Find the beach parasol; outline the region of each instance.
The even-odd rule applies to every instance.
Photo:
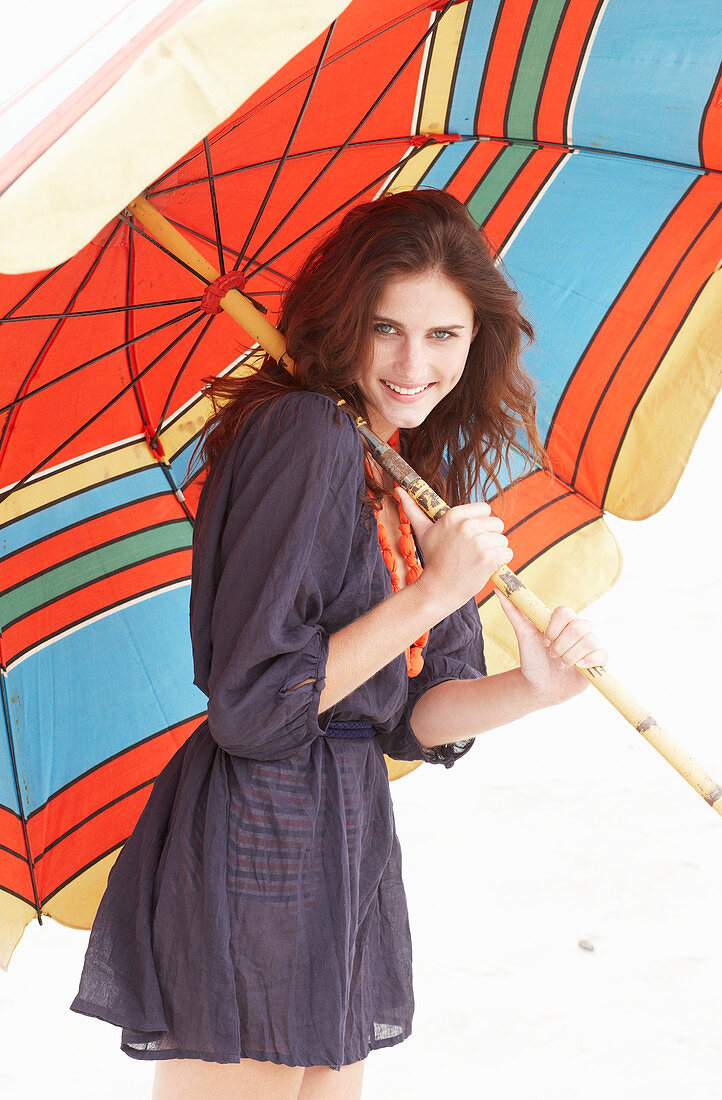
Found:
[[[284,286],[310,247],[352,204],[396,187],[443,186],[467,203],[522,291],[540,337],[527,362],[540,381],[540,419],[557,477],[535,472],[510,488],[504,511],[518,570],[548,602],[584,605],[614,583],[620,558],[601,511],[637,517],[658,510],[672,491],[719,384],[720,218],[719,76],[712,46],[719,19],[710,5],[696,5],[683,34],[662,4],[482,3],[412,4],[351,3],[339,20],[145,189],[147,199],[227,277],[275,315]],[[205,699],[193,688],[186,613],[194,487],[183,493],[190,454],[208,410],[199,382],[207,374],[250,369],[254,348],[217,308],[219,295],[160,249],[127,209],[108,222],[98,201],[105,223],[90,243],[66,260],[59,243],[51,270],[5,277],[0,284],[0,346],[7,365],[0,392],[3,588],[1,597],[4,719],[9,749],[0,766],[3,894],[7,958],[26,921],[41,910],[68,924],[88,926],[112,860],[138,815],[159,769],[201,718]],[[19,272],[24,242],[23,197],[42,194],[42,158],[0,200],[0,233],[7,249],[0,266]],[[512,659],[508,644],[483,606],[496,668]],[[26,249],[36,267],[42,250],[35,237]],[[143,180],[115,206],[131,202]]]

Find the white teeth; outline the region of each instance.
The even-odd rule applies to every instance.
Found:
[[[417,394],[429,387],[431,383],[412,389],[405,388],[395,385],[388,381],[383,380],[385,385],[392,389],[393,391],[403,395],[408,395]]]

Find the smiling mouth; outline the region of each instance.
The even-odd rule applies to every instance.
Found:
[[[393,392],[403,395],[413,395],[420,394],[435,384],[431,382],[419,387],[409,388],[398,386],[386,380],[381,379],[382,383]]]

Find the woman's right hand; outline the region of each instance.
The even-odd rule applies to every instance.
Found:
[[[424,571],[415,583],[424,587],[428,597],[448,615],[461,606],[481,590],[498,567],[509,562],[514,555],[503,532],[503,521],[492,514],[489,505],[483,502],[460,505],[452,508],[434,524],[404,489],[397,488],[404,512],[412,525],[424,557]]]

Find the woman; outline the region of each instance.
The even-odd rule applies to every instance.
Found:
[[[543,639],[507,600],[502,602],[519,639],[520,668],[487,678],[475,595],[512,552],[487,503],[467,503],[473,484],[499,489],[499,470],[512,447],[534,462],[545,461],[534,423],[534,389],[519,363],[521,338],[532,330],[461,203],[431,190],[390,196],[353,210],[308,259],[286,297],[280,325],[297,368],[294,380],[268,359],[255,377],[209,381],[215,409],[202,439],[205,478],[194,533],[191,618],[195,681],[209,697],[208,716],[158,777],[148,805],[113,869],[93,928],[75,1009],[123,1027],[122,1049],[132,1057],[156,1059],[155,1100],[186,1097],[357,1098],[368,1051],[400,1042],[410,1034],[413,1005],[408,917],[384,756],[452,765],[484,731],[574,695],[587,685],[573,665],[593,666],[607,660],[589,628],[567,608],[556,608]],[[436,525],[365,456],[353,419],[314,387],[331,385],[454,506]]]

